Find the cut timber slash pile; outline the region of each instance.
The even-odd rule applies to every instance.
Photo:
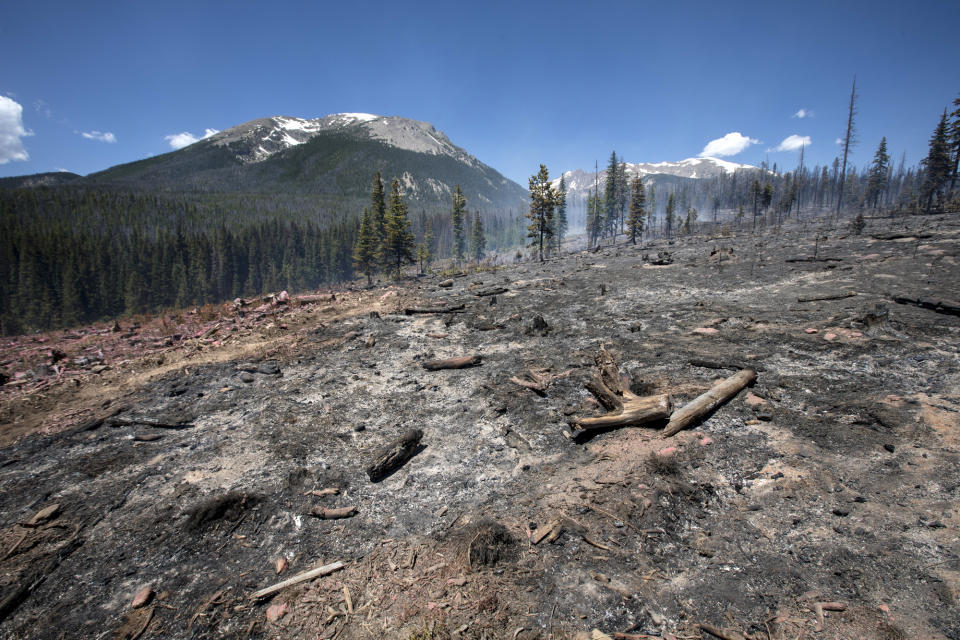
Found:
[[[621,245],[451,278],[424,277],[387,287],[287,295],[102,326],[5,340],[0,358],[0,637],[7,638],[540,638],[829,638],[960,638],[960,366],[959,220],[954,216],[869,220],[863,235],[811,223],[733,237],[691,236],[634,247]]]

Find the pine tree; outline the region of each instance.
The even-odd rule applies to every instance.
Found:
[[[371,190],[371,204],[370,208],[371,214],[371,227],[372,239],[379,253],[386,237],[386,203],[384,189],[380,171],[377,171],[373,179]]]
[[[436,247],[434,234],[432,230],[432,226],[429,217],[425,222],[423,243],[425,250],[425,261],[428,267],[433,261]]]
[[[388,208],[385,221],[385,239],[382,253],[385,263],[395,267],[398,278],[403,265],[414,262],[413,252],[415,239],[410,230],[410,222],[408,216],[408,206],[404,201],[401,194],[399,181],[395,177],[392,184]]]
[[[930,145],[927,158],[922,162],[925,174],[922,189],[922,196],[926,201],[926,209],[928,213],[934,206],[934,197],[938,202],[944,197],[944,189],[953,172],[953,160],[950,153],[950,145],[947,132],[947,114],[946,108],[930,140]]]
[[[880,198],[887,186],[889,166],[889,156],[887,153],[887,147],[886,138],[882,137],[870,169],[866,194],[866,203],[875,210],[878,208]]]
[[[372,274],[375,270],[380,252],[380,247],[377,241],[375,225],[372,214],[368,208],[364,208],[353,256],[355,269],[367,277],[368,285],[372,284]]]
[[[562,245],[563,239],[568,229],[568,222],[566,213],[567,199],[567,192],[565,178],[561,176],[560,182],[555,192],[556,200],[556,205],[554,231],[555,246],[558,253],[560,252]]]
[[[638,237],[642,239],[646,214],[645,209],[645,194],[643,182],[638,174],[632,182],[631,197],[627,227],[627,231],[631,243],[635,245]]]
[[[615,151],[613,151],[609,160],[606,172],[606,177],[604,197],[604,208],[603,231],[604,237],[616,237],[619,216],[618,195],[619,190],[618,169],[619,164]]]
[[[529,181],[530,199],[530,207],[526,217],[530,220],[527,237],[533,240],[530,245],[537,247],[540,262],[544,262],[544,241],[547,240],[549,247],[549,241],[552,235],[552,224],[555,206],[555,197],[550,184],[548,171],[546,166],[541,163],[539,172],[530,177]]]
[[[672,230],[676,205],[676,201],[674,192],[670,192],[666,207],[664,222],[665,222],[665,233],[667,238],[671,237]]]
[[[470,239],[470,253],[473,260],[479,263],[483,259],[486,246],[486,242],[482,220],[479,212],[476,212]]]
[[[696,208],[687,208],[686,215],[683,223],[682,232],[688,235],[693,233],[698,215]]]
[[[950,142],[952,151],[953,165],[953,169],[951,177],[950,192],[954,191],[955,186],[960,170],[960,96],[952,102],[956,109],[949,114],[951,119],[949,130]]]
[[[630,196],[630,186],[627,176],[627,166],[622,156],[617,166],[616,194],[620,231],[620,233],[625,233],[625,224],[626,212]]]
[[[465,256],[466,245],[466,241],[464,225],[464,215],[466,204],[466,200],[459,185],[457,185],[453,196],[452,211],[453,243],[453,257],[457,263],[462,262]]]

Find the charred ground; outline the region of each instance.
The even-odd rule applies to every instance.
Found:
[[[357,291],[207,319],[216,330],[156,326],[18,339],[6,344],[5,369],[14,379],[3,388],[0,514],[0,633],[10,638],[121,637],[562,638],[587,630],[698,638],[697,622],[758,638],[960,638],[960,512],[960,319],[949,310],[959,296],[960,221],[955,216],[871,220],[861,236],[822,225],[795,226],[757,236],[696,237],[638,247],[618,246],[453,278],[452,287],[428,277],[409,285]],[[656,427],[613,430],[580,442],[564,436],[573,418],[601,412],[584,389],[601,346],[615,355],[634,393],[670,393],[678,407],[742,366],[756,369],[758,379],[696,429],[664,440]],[[410,429],[423,430],[422,449],[399,470],[374,484],[363,471],[372,453]],[[296,573],[336,560],[346,561],[345,569],[256,603],[249,594]],[[424,359],[480,354],[479,367],[426,372]],[[315,507],[357,507],[353,518],[325,520],[309,515]],[[75,363],[85,352],[101,355],[53,378],[50,360]],[[846,611],[828,612],[818,634],[815,602],[843,602]],[[530,371],[547,385],[541,394],[510,381]],[[148,584],[157,594],[146,606],[131,610],[132,595]],[[404,315],[404,308],[462,305],[456,312]],[[31,523],[35,513],[54,503],[59,512]],[[548,527],[560,533],[534,545]]]

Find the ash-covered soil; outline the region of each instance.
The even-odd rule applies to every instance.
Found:
[[[92,379],[44,392],[56,402],[4,394],[3,430],[20,435],[23,422],[46,415],[79,416],[6,444],[0,454],[0,636],[7,638],[570,638],[595,629],[621,637],[710,638],[697,624],[711,625],[732,638],[960,638],[960,322],[948,303],[960,299],[960,218],[872,219],[861,236],[804,224],[753,236],[686,238],[634,247],[622,245],[455,277],[450,287],[439,276],[338,296],[337,301],[278,312],[259,330],[230,317],[241,336],[230,349],[122,363]],[[744,366],[757,370],[757,380],[693,429],[663,439],[659,426],[609,430],[582,441],[568,437],[572,419],[603,413],[585,389],[602,346],[612,353],[635,394],[670,393],[677,408]],[[377,450],[412,428],[423,430],[421,448],[402,468],[376,483],[364,472]],[[250,594],[300,572],[341,559],[344,569],[255,601]],[[424,360],[480,354],[480,366],[427,372]],[[311,510],[355,506],[353,517],[323,520]],[[458,312],[404,315],[404,308],[462,305]],[[894,302],[899,298],[947,301],[941,309]],[[154,592],[143,607],[130,606],[143,586]],[[544,383],[542,394],[519,385],[513,378]],[[672,264],[651,265],[662,251],[671,252]],[[818,632],[817,602],[828,605]]]

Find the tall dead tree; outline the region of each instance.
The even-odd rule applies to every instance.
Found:
[[[855,84],[856,78],[854,77],[850,97],[848,111],[848,120],[845,135],[842,142],[843,146],[843,157],[841,170],[839,176],[839,186],[837,198],[836,213],[838,219],[844,195],[844,187],[847,163],[850,149],[856,144],[856,133],[854,121],[854,117],[857,113],[856,104],[857,95],[855,89]]]

